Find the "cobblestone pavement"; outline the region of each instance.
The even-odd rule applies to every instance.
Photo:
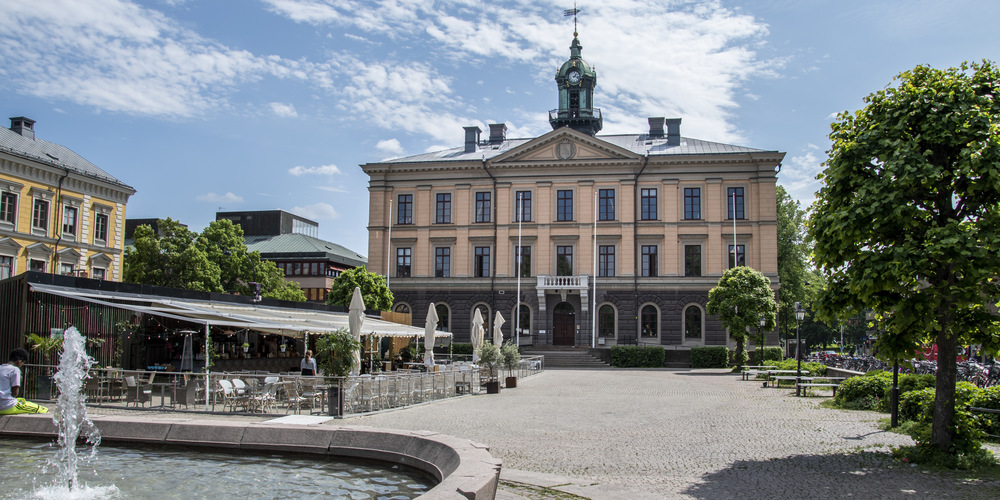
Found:
[[[760,384],[720,370],[551,370],[520,380],[517,389],[505,389],[498,395],[466,396],[398,410],[337,420],[334,424],[435,431],[488,444],[493,455],[503,460],[502,480],[546,487],[592,499],[729,498],[771,499],[842,498],[998,498],[999,480],[966,479],[960,474],[931,472],[891,460],[886,453],[889,447],[913,443],[909,437],[877,430],[881,413],[820,409],[821,397],[797,398],[790,389],[762,388]],[[534,496],[518,488],[504,488],[499,498]],[[261,417],[235,417],[252,421]]]

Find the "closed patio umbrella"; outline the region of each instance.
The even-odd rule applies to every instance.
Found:
[[[502,346],[503,342],[503,333],[501,328],[505,321],[499,310],[495,315],[494,321],[493,332],[493,340],[494,344],[498,346]]]
[[[479,362],[478,350],[482,343],[484,338],[484,329],[483,327],[484,319],[479,308],[476,308],[473,320],[473,327],[470,338],[473,349],[473,363]]]
[[[427,317],[425,323],[425,337],[424,341],[425,347],[424,362],[429,368],[434,366],[434,362],[433,349],[435,341],[435,333],[438,320],[438,316],[436,312],[435,304],[432,302],[429,306]]]
[[[360,342],[362,328],[364,320],[364,304],[361,293],[360,287],[356,287],[353,293],[352,299],[349,307],[348,320],[350,331],[355,341]],[[354,363],[350,373],[357,376],[360,372],[361,356],[360,349],[354,351],[352,355]]]

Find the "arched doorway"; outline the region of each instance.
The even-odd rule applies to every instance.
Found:
[[[557,305],[553,310],[553,345],[566,345],[571,346],[575,345],[575,310],[571,304],[564,302]]]

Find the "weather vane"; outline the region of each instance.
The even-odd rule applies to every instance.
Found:
[[[564,17],[574,16],[574,37],[578,37],[577,26],[577,16],[580,11],[576,6],[576,2],[574,2],[574,9],[568,9],[564,10]]]

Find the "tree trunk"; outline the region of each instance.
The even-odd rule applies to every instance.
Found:
[[[957,338],[949,334],[946,325],[937,336],[938,358],[937,362],[936,389],[934,403],[931,440],[941,452],[949,452],[953,439],[953,422],[955,406],[955,397],[957,366],[956,362],[957,344]]]

